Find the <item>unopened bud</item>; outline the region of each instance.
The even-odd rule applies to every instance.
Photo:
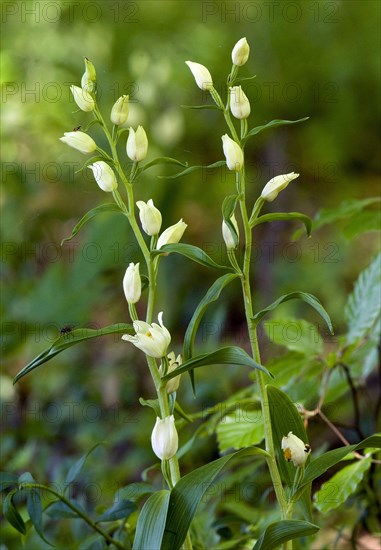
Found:
[[[92,96],[87,90],[74,85],[73,84],[70,88],[73,95],[75,101],[77,105],[82,111],[86,112],[90,112],[94,110],[95,106],[95,102]]]
[[[85,63],[85,72],[82,77],[81,82],[81,87],[84,89],[89,92],[94,92],[96,88],[96,73],[95,68],[93,64],[89,59],[85,57],[84,59]]]
[[[197,85],[201,90],[205,91],[210,90],[213,86],[212,76],[207,68],[201,64],[195,62],[187,61],[185,62],[191,71],[195,79]]]
[[[178,436],[173,415],[161,419],[157,417],[155,426],[152,432],[151,440],[153,451],[160,460],[168,460],[176,454],[178,447]]]
[[[129,95],[123,95],[116,101],[112,108],[110,117],[111,121],[114,125],[120,125],[124,124],[127,120],[129,112]]]
[[[141,279],[139,269],[139,264],[130,263],[126,271],[123,281],[123,288],[127,302],[130,304],[134,304],[138,302],[140,298],[141,294]]]
[[[142,126],[138,126],[136,133],[131,127],[129,131],[129,135],[126,148],[128,157],[135,162],[139,162],[145,159],[147,154],[148,148],[148,141],[146,133]]]
[[[65,132],[63,137],[59,138],[63,142],[72,147],[85,154],[94,152],[96,150],[97,146],[94,140],[90,136],[83,132],[79,131],[74,131],[70,132]]]
[[[291,173],[277,176],[269,180],[269,181],[265,186],[260,196],[265,200],[271,203],[278,196],[279,192],[286,188],[291,181],[299,177],[299,174],[293,172]]]
[[[229,218],[235,230],[235,235],[232,229],[223,219],[222,226],[222,233],[224,241],[228,250],[234,249],[238,246],[239,232],[238,225],[234,214]]]
[[[162,216],[159,210],[155,207],[152,199],[149,199],[147,203],[143,201],[137,201],[137,205],[139,209],[139,215],[142,226],[145,233],[151,236],[157,235],[160,231],[161,226],[162,222]]]
[[[98,185],[103,191],[107,192],[111,192],[117,189],[117,182],[115,174],[111,167],[107,163],[103,161],[98,161],[88,167],[93,171],[94,177]]]
[[[222,136],[224,154],[226,159],[226,163],[229,170],[239,171],[243,168],[244,160],[243,152],[240,146],[232,139],[226,134]]]
[[[235,45],[232,51],[232,61],[234,65],[239,66],[244,65],[247,61],[249,56],[250,50],[249,44],[247,42],[246,37],[239,40]]]
[[[240,119],[246,119],[250,114],[250,110],[251,110],[249,101],[247,97],[243,91],[242,92],[241,86],[230,87],[230,108],[231,112],[235,118]]]

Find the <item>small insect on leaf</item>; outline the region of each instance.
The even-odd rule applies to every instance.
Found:
[[[64,325],[60,330],[60,335],[63,336],[68,334],[71,333],[74,327],[73,325]]]
[[[81,125],[78,126],[72,129],[74,130],[71,131],[77,131],[81,130]]]

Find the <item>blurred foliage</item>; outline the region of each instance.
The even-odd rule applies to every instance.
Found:
[[[244,87],[252,106],[251,124],[258,125],[277,118],[292,119],[310,116],[306,123],[267,131],[251,141],[248,180],[253,200],[271,176],[295,170],[302,175],[277,201],[276,210],[297,210],[314,217],[321,208],[335,212],[344,201],[373,197],[379,194],[379,106],[375,92],[379,86],[377,47],[379,39],[380,2],[370,0],[271,2],[134,1],[46,2],[2,2],[2,273],[4,289],[1,300],[3,364],[1,387],[4,427],[2,460],[7,471],[29,471],[45,483],[61,480],[74,459],[102,439],[109,443],[88,461],[101,495],[93,495],[93,502],[111,504],[115,489],[140,478],[141,471],[153,462],[148,442],[154,419],[151,410],[138,405],[137,395],[149,399],[153,393],[142,355],[116,338],[108,337],[71,349],[12,387],[11,379],[27,362],[56,339],[62,326],[67,324],[95,328],[129,320],[121,283],[127,263],[136,259],[136,245],[123,217],[114,214],[99,216],[71,244],[59,245],[83,213],[105,199],[88,170],[80,171],[84,156],[63,145],[58,138],[75,127],[86,124],[87,114],[75,112],[68,85],[79,83],[83,70],[83,55],[93,60],[97,70],[104,114],[121,94],[129,93],[132,103],[128,125],[144,124],[150,141],[150,156],[172,156],[190,164],[209,164],[223,158],[220,136],[226,131],[216,111],[194,111],[181,107],[210,101],[196,86],[184,62],[189,59],[207,65],[218,90],[223,89],[225,75],[230,69],[230,49],[244,35],[252,47],[244,76],[258,75]],[[284,222],[265,224],[255,229],[257,307],[264,307],[282,294],[300,289],[317,295],[332,317],[338,336],[348,330],[343,308],[360,272],[367,267],[379,246],[377,203],[332,218],[323,226],[317,217],[312,237],[292,241],[295,225]],[[201,171],[177,180],[156,178],[173,173],[172,168],[159,168],[140,182],[139,199],[153,198],[163,214],[165,227],[183,217],[188,224],[185,241],[200,246],[219,263],[226,258],[220,231],[222,198],[234,189],[233,179],[225,170]],[[174,254],[163,261],[157,311],[164,309],[175,347],[179,352],[186,327],[198,301],[215,279],[215,274]],[[244,317],[239,300],[239,285],[232,285],[206,316],[200,329],[199,348],[208,349],[220,341],[247,347]],[[216,406],[248,383],[248,372],[235,368],[214,367],[197,373],[198,393],[195,402],[186,376],[179,391],[181,404],[191,412]],[[291,349],[283,356],[276,342],[262,333],[261,337],[264,360],[296,401],[309,394],[305,407],[314,407],[314,380],[294,385],[280,374],[301,365],[322,377],[315,356],[306,364],[299,349]],[[362,433],[367,436],[375,427],[366,402],[376,402],[374,362],[361,378],[362,355],[354,361],[361,391]],[[336,382],[327,402],[332,402],[332,421],[351,424],[352,410],[344,374],[336,370]],[[191,452],[183,457],[184,472],[219,456],[213,429],[206,438],[197,439]],[[212,544],[240,527],[240,523],[210,527],[210,515],[205,505],[194,527],[200,540]],[[287,302],[279,311],[283,319],[304,317],[317,327],[316,315],[300,303]],[[322,421],[314,423],[312,434],[322,447],[335,443],[335,437]],[[263,468],[250,466],[237,469],[226,481],[226,489],[239,483]],[[336,346],[322,327],[318,327],[325,356]],[[4,541],[11,548],[18,543],[18,533],[4,525]],[[62,549],[80,533],[73,521],[70,536],[61,527]],[[346,517],[359,522],[358,502],[349,502]],[[246,509],[243,500],[237,513],[241,519],[257,514],[259,507]],[[84,478],[77,491],[86,502],[88,485]],[[31,536],[24,548],[46,547]],[[232,505],[228,497],[221,507],[228,517]],[[221,450],[229,448],[221,437],[223,426],[217,429]],[[153,469],[146,477],[154,482],[160,475]],[[343,429],[352,442],[357,433]],[[194,432],[186,426],[183,441]]]

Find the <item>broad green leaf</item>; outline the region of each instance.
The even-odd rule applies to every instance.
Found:
[[[182,171],[176,174],[169,176],[159,176],[159,178],[168,179],[174,179],[191,173],[195,171],[209,169],[218,168],[226,165],[226,161],[224,160],[222,161],[218,161],[212,164],[208,165],[201,165],[193,166],[189,167]]]
[[[286,542],[293,539],[312,535],[320,529],[319,527],[311,523],[299,520],[281,520],[281,521],[270,524],[265,530],[254,546],[252,550],[272,550],[279,547]]]
[[[246,142],[248,138],[252,137],[252,136],[256,135],[264,130],[286,125],[290,125],[305,121],[309,119],[309,117],[305,117],[300,119],[292,121],[290,120],[281,120],[279,119],[273,120],[268,123],[264,125],[259,126],[252,129],[248,132],[244,140],[244,142]]]
[[[86,328],[73,330],[68,333],[62,335],[53,343],[51,347],[42,352],[19,372],[15,377],[13,383],[15,383],[33,370],[51,359],[68,348],[87,340],[106,335],[115,334],[135,334],[133,326],[129,324],[120,323],[105,327],[101,329],[90,329]]]
[[[61,242],[61,247],[65,242],[69,241],[77,235],[84,225],[88,223],[92,219],[99,214],[105,212],[121,212],[120,208],[114,203],[105,203],[107,204],[102,204],[98,206],[87,212],[75,226],[72,230],[71,235],[65,238]]]
[[[4,516],[13,527],[19,532],[24,535],[26,534],[26,527],[24,522],[21,516],[17,510],[13,502],[13,496],[17,491],[14,490],[8,494],[5,498],[3,505],[3,512]]]
[[[239,195],[230,195],[224,198],[222,209],[222,213],[225,224],[227,224],[233,237],[234,243],[236,247],[238,243],[238,236],[237,231],[234,225],[231,220],[232,215],[233,216],[239,197]]]
[[[227,346],[229,347],[222,348],[214,352],[204,354],[192,357],[183,363],[173,371],[162,377],[163,382],[190,370],[204,366],[224,364],[246,366],[260,370],[271,376],[271,375],[267,369],[255,361],[241,348],[234,346]]]
[[[353,291],[349,298],[345,309],[345,313],[348,324],[347,342],[350,343],[357,339],[363,338],[374,325],[380,316],[380,308],[381,304],[380,299],[381,277],[381,254],[378,254],[367,268],[361,272],[357,280]]]
[[[330,468],[342,460],[345,456],[354,451],[366,448],[381,448],[381,435],[374,435],[369,437],[357,444],[350,445],[329,451],[325,453],[309,463],[305,471],[304,479],[293,497],[298,498],[299,494],[303,491],[304,487],[323,474]]]
[[[198,305],[190,321],[185,334],[183,355],[185,359],[190,358],[193,354],[194,343],[197,331],[201,321],[209,305],[214,302],[217,301],[223,289],[239,275],[237,274],[225,274],[216,280],[207,292]]]
[[[54,545],[47,540],[44,535],[43,529],[42,518],[42,507],[41,498],[37,490],[32,489],[28,492],[27,503],[27,508],[30,518],[35,529],[38,535],[49,545],[54,547]]]
[[[346,239],[351,240],[357,236],[365,233],[371,231],[375,231],[379,232],[381,227],[381,209],[376,210],[372,209],[373,210],[362,211],[355,214],[351,217],[349,223],[345,225],[343,229],[343,233]]]
[[[154,159],[143,166],[141,168],[141,172],[142,172],[156,165],[163,164],[172,164],[179,165],[187,168],[188,164],[184,163],[176,159],[168,157],[159,157],[155,159]]]
[[[277,318],[264,322],[264,327],[267,335],[270,341],[278,345],[286,347],[287,349],[299,352],[309,356],[319,355],[323,349],[323,343],[317,327],[313,324],[301,319],[290,317],[286,318]]]
[[[231,459],[257,455],[265,457],[269,456],[267,452],[259,448],[248,448],[233,454],[222,457],[193,471],[182,478],[180,480],[171,491],[165,531],[160,550],[179,550],[183,543],[198,506],[202,498],[224,466],[228,464]]]
[[[77,460],[70,468],[67,474],[64,484],[64,492],[69,488],[71,483],[77,478],[81,471],[88,456],[98,447],[103,443],[97,443],[86,453]]]
[[[296,212],[290,212],[288,213],[278,213],[266,214],[258,217],[253,220],[250,225],[253,228],[258,225],[266,222],[279,221],[283,221],[296,220],[301,221],[305,226],[308,237],[311,233],[312,220],[306,215]]]
[[[97,519],[96,518],[95,523],[115,521],[121,519],[126,519],[130,514],[136,510],[136,504],[129,500],[120,500],[114,504],[107,510]]]
[[[227,266],[217,264],[201,249],[195,246],[183,243],[178,243],[176,244],[171,244],[163,245],[160,249],[152,251],[152,255],[153,257],[161,254],[176,253],[180,254],[206,267],[212,268],[223,269],[231,272],[231,268]]]
[[[294,299],[298,299],[303,301],[316,310],[326,323],[332,335],[333,333],[333,328],[331,320],[328,314],[317,298],[313,295],[308,293],[302,292],[292,292],[282,296],[275,301],[271,304],[254,315],[253,320],[256,324],[261,320],[261,318],[269,312],[277,308],[281,303]]]
[[[225,452],[230,449],[236,450],[258,444],[264,439],[264,429],[261,408],[259,403],[253,403],[244,407],[238,407],[231,413],[224,416],[217,426],[217,438],[219,449],[221,453]]]
[[[315,506],[321,513],[326,513],[338,507],[345,502],[346,502],[350,495],[354,493],[365,474],[369,469],[371,465],[371,457],[359,460],[343,468],[331,477],[329,481],[325,482],[319,490],[314,494]]]
[[[161,490],[151,495],[144,505],[140,513],[137,525],[135,538],[133,546],[133,550],[140,550],[144,549],[155,550],[161,550],[161,546],[166,522],[171,493],[166,490]]]
[[[2,491],[12,486],[17,484],[18,476],[15,474],[10,473],[2,471],[0,473],[0,491]]]
[[[363,210],[367,207],[379,203],[381,200],[379,197],[371,197],[369,198],[359,200],[355,199],[344,201],[338,206],[332,209],[321,209],[317,214],[313,223],[313,228],[317,229],[327,224],[337,222],[338,220],[351,219],[354,215]]]

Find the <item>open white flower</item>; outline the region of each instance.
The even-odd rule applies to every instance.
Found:
[[[143,321],[134,321],[133,324],[136,334],[135,336],[125,335],[121,336],[123,340],[130,342],[149,356],[156,358],[160,358],[166,355],[171,339],[171,335],[167,329],[163,324],[162,320],[163,312],[160,312],[158,316],[159,324],[153,323],[151,325]]]
[[[281,447],[284,454],[284,458],[288,461],[292,461],[295,467],[299,467],[304,466],[305,463],[311,450],[310,446],[304,443],[301,439],[296,436],[290,431],[287,436],[282,437]]]
[[[286,188],[291,181],[299,177],[299,174],[292,172],[292,173],[281,175],[276,176],[270,180],[265,186],[261,194],[261,197],[268,202],[272,202],[278,195],[280,191]]]
[[[173,415],[165,417],[164,419],[157,417],[155,426],[152,432],[151,439],[152,448],[156,455],[161,460],[168,460],[176,454],[178,447],[178,436]]]

